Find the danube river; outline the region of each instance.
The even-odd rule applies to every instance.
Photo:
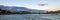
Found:
[[[0,15],[0,20],[60,20],[60,15],[50,14],[13,14],[9,15]]]

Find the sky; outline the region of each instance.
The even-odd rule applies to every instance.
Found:
[[[43,10],[53,11],[58,10],[60,10],[60,5],[59,7],[60,3],[60,0],[0,0],[0,5],[11,6],[13,6],[24,7],[31,9]],[[48,4],[43,6],[38,6],[38,4]]]

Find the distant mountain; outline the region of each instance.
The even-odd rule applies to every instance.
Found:
[[[46,13],[48,11],[44,10],[34,10],[36,9],[32,10],[34,9],[30,9],[23,7],[19,7],[13,6],[15,7],[11,6],[13,7],[7,6],[0,5],[0,8],[4,10],[16,11],[24,11],[31,12],[42,13]]]

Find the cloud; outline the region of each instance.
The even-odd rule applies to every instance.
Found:
[[[48,4],[46,4],[38,4],[38,6],[44,6]]]

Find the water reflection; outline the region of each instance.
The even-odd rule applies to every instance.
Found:
[[[19,15],[16,14],[14,15],[0,15],[0,20],[60,20],[59,16],[60,17],[59,15],[49,14],[17,14]]]

